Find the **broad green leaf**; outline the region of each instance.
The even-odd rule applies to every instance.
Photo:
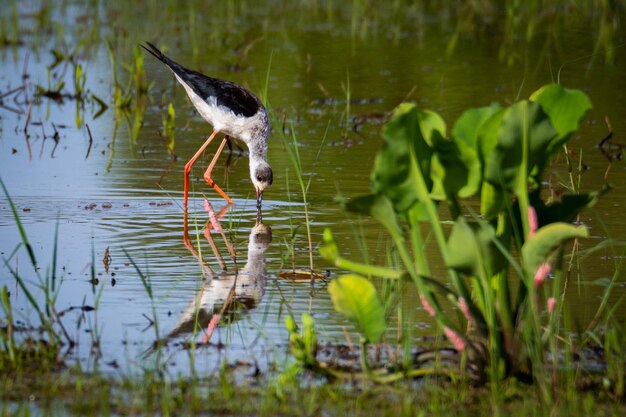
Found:
[[[597,192],[593,192],[588,194],[580,194],[574,195],[566,194],[561,197],[561,201],[546,206],[543,201],[536,193],[531,194],[530,204],[535,208],[539,224],[542,225],[557,222],[570,222],[574,220],[576,216],[584,209],[595,205],[601,193]]]
[[[483,162],[483,172],[484,174],[485,163],[489,158],[493,150],[498,143],[498,134],[506,109],[500,109],[494,113],[482,123],[478,129],[477,133],[476,146],[480,160]]]
[[[476,148],[476,144],[478,139],[480,128],[491,116],[501,109],[500,105],[497,103],[493,103],[489,106],[477,108],[472,108],[466,111],[458,118],[453,127],[451,133],[452,137],[457,141],[462,141],[472,148]]]
[[[468,197],[478,192],[481,180],[481,166],[476,153],[475,149],[471,147],[462,141],[452,141],[441,137],[437,135],[433,135],[433,145],[435,152],[432,162],[431,169],[431,176],[434,182],[431,194],[432,198],[436,200],[444,200],[449,196],[457,195],[462,198]]]
[[[481,203],[480,212],[488,221],[494,218],[504,209],[504,196],[503,191],[499,188],[486,181],[483,181],[481,191]]]
[[[417,115],[419,120],[420,132],[426,142],[432,147],[433,145],[433,136],[438,135],[442,137],[446,137],[446,126],[444,121],[436,112],[429,110],[417,110]],[[418,147],[415,151],[419,151]]]
[[[497,238],[495,229],[488,222],[474,222],[470,223],[460,216],[455,222],[447,242],[446,259],[447,266],[463,273],[478,277],[491,277],[501,270],[506,266],[506,260],[493,241]]]
[[[435,113],[428,111],[418,111],[414,104],[404,103],[397,107],[390,119],[383,128],[382,133],[384,143],[382,148],[377,155],[372,173],[373,187],[374,194],[382,194],[389,198],[397,212],[403,213],[422,198],[415,186],[416,180],[415,175],[421,175],[428,189],[432,188],[432,183],[430,179],[430,169],[432,150],[431,146],[433,134],[445,136],[445,125],[442,119]],[[412,170],[410,152],[412,148],[417,158],[418,169]]]
[[[505,109],[499,109],[489,116],[480,126],[477,133],[476,146],[479,158],[482,164],[482,178],[484,179],[486,167],[486,162],[490,157],[498,142],[498,132],[505,114]],[[503,207],[504,195],[501,189],[486,181],[481,180],[481,214],[488,219],[492,219],[500,212]]]
[[[537,103],[522,101],[514,104],[506,110],[498,134],[498,143],[493,150],[486,164],[485,179],[496,185],[513,191],[517,189],[518,182],[521,169],[525,169],[528,175],[533,167],[538,161],[544,162],[547,158],[546,150],[551,141],[557,134],[548,117]],[[528,144],[528,166],[522,168],[523,150],[525,137]]]
[[[550,144],[548,151],[550,153],[555,149],[566,141],[572,133],[578,129],[580,121],[583,116],[592,106],[591,102],[586,94],[579,90],[567,89],[557,84],[550,84],[541,88],[531,95],[530,100],[538,103],[549,117],[552,124],[558,133],[558,136]]]
[[[369,280],[358,275],[345,275],[331,281],[328,289],[334,306],[336,310],[343,314],[355,323],[360,332],[364,335],[367,341],[375,343],[380,340],[386,330],[385,311],[374,286]]]
[[[396,214],[390,200],[383,195],[367,195],[354,198],[346,203],[345,207],[348,211],[364,215],[369,215],[375,218],[389,230],[393,234],[401,235],[402,233]]]
[[[588,237],[588,230],[583,226],[576,226],[566,223],[559,222],[547,225],[538,229],[536,233],[524,243],[521,250],[522,256],[522,263],[528,276],[532,276],[541,264],[547,262],[551,254],[565,242],[571,239]]]

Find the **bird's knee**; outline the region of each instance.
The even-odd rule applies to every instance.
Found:
[[[214,186],[215,182],[213,180],[210,175],[205,174],[204,177],[205,181],[207,182],[209,186]]]

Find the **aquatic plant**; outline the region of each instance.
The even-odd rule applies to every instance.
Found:
[[[346,210],[376,218],[388,232],[401,261],[399,269],[352,262],[342,257],[329,229],[325,231],[321,255],[339,267],[355,272],[335,280],[328,288],[336,309],[353,320],[362,335],[362,371],[377,379],[389,379],[371,371],[367,363],[367,344],[379,342],[384,334],[385,311],[368,277],[409,280],[415,285],[425,311],[433,318],[456,349],[466,355],[478,377],[495,382],[512,375],[529,380],[543,381],[547,341],[558,336],[555,330],[559,320],[563,274],[564,246],[570,240],[588,237],[587,228],[570,224],[581,210],[594,204],[601,193],[563,195],[560,201],[547,202],[542,195],[543,173],[551,158],[578,128],[581,118],[592,105],[583,92],[552,84],[537,90],[531,97],[506,107],[497,104],[466,110],[448,133],[444,122],[437,113],[406,103],[399,105],[381,132],[385,143],[376,158],[372,172],[372,194],[355,198],[345,203]],[[446,277],[432,276],[437,261],[426,256],[423,223],[428,223],[447,273]],[[461,201],[480,197],[480,214]],[[439,206],[445,203],[453,221],[450,229]],[[312,361],[310,348],[306,348],[308,363]],[[298,331],[289,323],[293,339]]]
[[[9,290],[6,285],[2,287],[0,297],[4,316],[0,320],[2,331],[0,331],[0,368],[3,372],[30,367],[38,367],[44,369],[52,368],[58,363],[61,348],[65,342],[71,349],[75,342],[60,319],[64,312],[57,311],[56,300],[59,294],[61,278],[57,276],[57,252],[58,222],[54,235],[52,263],[44,276],[40,271],[40,264],[27,236],[14,204],[1,177],[0,184],[12,212],[14,220],[21,237],[21,241],[9,255],[1,257],[5,267],[15,280],[15,285],[24,295],[29,305],[36,314],[38,321],[34,327],[29,327],[15,318],[21,314],[19,309],[14,311]],[[29,261],[36,278],[36,286],[39,291],[34,292],[30,283],[17,268],[11,265],[22,248],[27,252]]]
[[[111,40],[107,39],[105,41],[112,70],[112,82],[113,90],[112,103],[116,111],[116,119],[120,121],[123,115],[128,118],[131,113],[134,117],[132,127],[129,125],[133,140],[136,140],[141,124],[145,107],[145,97],[149,90],[150,86],[147,81],[144,65],[143,56],[139,47],[135,46],[133,50],[133,60],[129,63],[123,63],[122,66],[127,72],[129,77],[125,86],[120,83],[118,76],[118,54]]]
[[[173,104],[170,102],[167,107],[167,111],[162,115],[162,124],[163,126],[162,135],[169,153],[173,155],[175,143],[175,110]]]

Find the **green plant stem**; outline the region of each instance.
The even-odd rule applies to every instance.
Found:
[[[424,248],[423,240],[421,234],[419,221],[417,217],[417,210],[410,210],[408,214],[410,226],[410,235],[413,252],[418,274],[425,275],[430,275],[429,265],[426,259],[426,254]]]
[[[367,358],[368,354],[368,344],[366,338],[362,337],[360,339],[360,352],[361,350],[360,361],[362,370],[365,374],[369,376],[371,375],[371,371],[368,362]]]
[[[404,273],[398,270],[372,265],[355,262],[338,256],[334,261],[335,265],[340,268],[358,273],[367,276],[374,276],[393,279],[400,279]]]
[[[155,336],[157,341],[160,341],[160,336],[158,322],[154,300],[154,295],[152,289],[152,285],[150,281],[150,277],[142,272],[134,260],[126,250],[125,248],[121,248],[129,261],[139,276],[143,286],[149,298],[151,303],[151,307],[153,318],[153,323],[155,330]]]
[[[308,211],[307,190],[308,188],[305,184],[302,175],[302,169],[300,156],[299,154],[297,141],[295,135],[295,131],[292,125],[292,143],[293,147],[290,147],[288,143],[285,143],[290,159],[295,170],[297,179],[301,189],[303,199],[305,220],[305,225],[307,233],[307,238],[309,249],[309,263],[310,271],[313,271],[313,249],[309,215]],[[311,281],[312,285],[314,284],[313,278]]]
[[[413,267],[412,261],[409,253],[406,247],[406,243],[404,237],[393,229],[385,225],[393,239],[401,259],[405,267],[419,291],[426,299],[436,313],[434,318],[442,325],[455,329],[457,328],[448,318],[444,313],[431,292],[422,278]],[[457,331],[457,333],[462,334]]]
[[[528,102],[525,101],[520,103],[523,107],[524,116],[522,142],[522,162],[518,171],[518,175],[516,191],[516,195],[518,199],[520,213],[520,217],[522,221],[523,229],[523,237],[520,242],[520,248],[521,246],[521,242],[524,242],[530,231],[528,212],[529,207],[528,186],[528,177],[529,171],[528,162],[528,157],[530,142],[528,128]]]
[[[425,208],[438,246],[443,259],[447,259],[446,252],[447,245],[445,235],[443,231],[442,224],[439,218],[435,204],[430,198],[420,200],[420,202]],[[471,297],[467,288],[461,279],[457,272],[448,267],[448,274],[455,288],[461,297],[465,299],[471,309],[478,311],[473,304]],[[415,188],[418,188],[418,195],[427,196],[429,192],[422,176],[416,172],[413,176],[416,180]],[[417,170],[418,165],[414,147],[410,148],[411,170]]]
[[[9,293],[6,286],[3,286],[0,294],[3,308],[5,312],[7,324],[6,329],[6,336],[4,335],[0,338],[5,345],[6,345],[9,352],[9,359],[12,364],[14,364],[16,359],[15,350],[15,344],[13,328],[14,323],[12,311],[12,307],[10,302]]]
[[[499,325],[502,326],[505,348],[509,352],[514,344],[515,331],[514,318],[514,312],[511,307],[511,295],[509,292],[509,279],[507,269],[497,273],[496,278],[496,308],[500,321]],[[495,242],[501,243],[501,241],[508,242],[510,237],[510,222],[508,222],[504,215],[498,215],[498,236],[501,238]],[[509,251],[504,247],[498,247],[502,254],[510,256]],[[509,262],[514,261],[512,258]]]

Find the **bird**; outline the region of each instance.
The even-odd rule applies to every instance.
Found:
[[[211,173],[220,154],[227,143],[232,139],[242,142],[249,148],[249,158],[250,178],[256,191],[257,209],[261,210],[263,191],[273,183],[273,173],[266,157],[270,132],[270,125],[267,112],[260,99],[250,91],[233,82],[208,76],[185,67],[169,58],[150,42],[140,46],[166,65],[174,74],[177,80],[184,88],[192,103],[201,116],[214,128],[212,133],[185,166],[184,173],[184,211],[186,216],[189,185],[189,175],[195,162],[219,133],[225,134],[222,141],[203,176],[206,182],[218,192],[229,204],[233,204],[233,200],[219,187],[211,177]]]

